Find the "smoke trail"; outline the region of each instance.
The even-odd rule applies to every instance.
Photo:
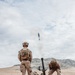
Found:
[[[43,46],[43,36],[42,38],[43,33],[41,28],[37,27],[38,28],[32,28],[30,33],[32,38],[31,39],[35,42],[36,46],[35,47],[37,48],[34,48],[38,51],[35,51],[39,53],[38,54],[40,58],[43,57],[44,57]]]
[[[43,41],[40,39],[42,39],[40,33],[38,33],[38,43],[37,41],[38,45],[38,48],[41,58],[44,57],[43,46]]]

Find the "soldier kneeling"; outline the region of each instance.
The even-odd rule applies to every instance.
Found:
[[[61,75],[60,65],[57,63],[56,59],[53,58],[49,64],[49,75],[52,75],[56,70],[57,74],[57,75]]]

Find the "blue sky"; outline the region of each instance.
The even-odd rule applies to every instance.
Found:
[[[22,48],[22,44],[24,41],[28,41],[29,43],[29,49],[31,50],[33,54],[33,58],[40,58],[42,57],[47,58],[54,57],[60,59],[75,59],[75,25],[75,1],[73,0],[0,0],[0,64],[1,66],[0,67],[4,67],[13,65],[21,62],[17,59],[18,51]],[[41,39],[39,42],[38,38],[38,32],[40,33]],[[3,63],[6,62],[6,64]]]

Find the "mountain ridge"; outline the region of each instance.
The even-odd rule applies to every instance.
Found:
[[[69,59],[57,59],[57,61],[60,65],[61,68],[64,69],[75,67],[75,60]],[[31,64],[33,69],[38,69],[39,65],[40,66],[42,67],[42,63],[40,58],[35,58],[33,59]],[[46,69],[48,69],[48,65],[51,60],[51,58],[45,58],[44,61],[44,65]],[[16,64],[18,65],[13,65],[15,66],[19,66],[21,64]]]

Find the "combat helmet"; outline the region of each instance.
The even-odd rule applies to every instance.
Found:
[[[29,43],[27,42],[23,42],[22,45],[27,45],[28,47]]]
[[[57,62],[55,58],[51,58],[51,62]]]

